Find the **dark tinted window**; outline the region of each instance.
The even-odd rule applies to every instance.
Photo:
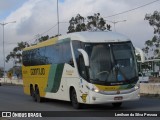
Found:
[[[88,76],[87,78],[87,71],[86,66],[85,66],[83,57],[79,51],[77,50],[80,49],[84,49],[85,51],[84,47],[84,43],[83,43],[79,41],[72,41],[73,47],[74,52],[76,60],[79,73],[81,76],[82,77],[87,80]]]
[[[25,51],[22,53],[23,65],[25,66],[29,66],[30,64],[31,57],[30,59],[31,56],[30,51]]]
[[[46,60],[46,64],[52,64],[57,63],[61,63],[62,61],[61,62],[62,56],[62,52],[60,51],[63,51],[59,49],[61,49],[61,45],[59,44],[54,45],[45,47],[46,48],[46,52],[45,55],[47,62]]]
[[[81,53],[77,50],[79,49],[83,49],[84,48],[84,44],[82,42],[78,41],[72,41],[73,47],[74,52],[77,63],[79,58],[79,57]]]
[[[66,41],[68,42],[63,42],[62,46],[63,52],[63,56],[64,62],[70,64],[72,66],[74,66],[73,60],[71,52],[70,42]]]
[[[65,39],[65,42],[63,42],[56,44],[39,48],[26,51],[24,51],[22,57],[23,55],[23,65],[28,66],[44,65],[48,64],[52,64],[67,63],[73,66],[72,53],[71,55],[70,41],[68,40],[66,41]]]
[[[34,49],[30,51],[30,57],[31,55],[30,59],[31,57],[30,64],[31,66],[38,65],[45,64],[46,60],[45,59],[45,48],[36,48],[38,49]]]

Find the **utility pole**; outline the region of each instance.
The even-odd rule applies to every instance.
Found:
[[[4,66],[4,70],[3,75],[4,73],[3,77],[4,75],[4,83],[5,81],[5,49],[4,45],[5,47],[4,42],[4,38],[5,40],[4,35],[4,26],[10,23],[16,23],[16,21],[12,21],[14,22],[8,22],[4,23],[6,22],[0,23],[1,26],[2,24],[3,36],[3,56]]]
[[[57,1],[57,18],[58,30],[58,37],[59,35],[59,7],[58,0]]]

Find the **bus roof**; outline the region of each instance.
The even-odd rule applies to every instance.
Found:
[[[71,40],[78,40],[84,42],[98,43],[99,42],[117,42],[126,41],[130,41],[129,38],[119,33],[117,33],[109,31],[98,31],[98,32],[96,31],[92,32],[86,31],[84,32],[77,32],[71,33],[54,38],[51,39],[37,44],[38,45],[35,45],[25,48],[24,51],[27,50],[29,50],[42,47],[44,46],[48,46],[54,44],[55,44],[59,41],[60,43],[60,40],[68,38]]]
[[[102,42],[116,42],[125,41],[129,41],[129,38],[119,33],[108,31],[97,31],[99,32],[95,31],[91,32],[87,31],[85,32],[76,32],[68,34],[61,36],[59,36],[59,39],[71,38],[69,39],[74,40],[79,40],[83,42],[95,42],[93,43]]]

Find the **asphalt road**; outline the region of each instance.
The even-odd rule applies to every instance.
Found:
[[[46,100],[45,102],[41,103],[34,102],[30,96],[24,94],[23,91],[23,87],[21,86],[1,85],[3,86],[0,86],[0,111],[72,111],[79,111],[72,108],[71,104],[68,102],[61,101],[55,100]],[[84,108],[80,110],[82,111],[86,111],[86,112],[90,111],[94,111],[94,112],[103,110],[101,111],[105,112],[116,111],[124,112],[122,111],[160,111],[160,98],[155,98],[141,97],[140,100],[136,101],[128,102],[123,103],[122,107],[117,109],[118,108],[113,108],[111,104],[98,105],[88,106],[82,107]],[[97,119],[98,119],[97,117],[92,120]],[[145,118],[145,120],[148,119],[150,118]],[[105,120],[106,120],[104,117],[102,118]],[[67,119],[69,119],[68,116]],[[140,118],[143,119],[143,117]],[[113,118],[109,119],[111,120]],[[86,119],[88,120],[87,117]],[[129,119],[131,119],[130,117]],[[115,120],[115,117],[114,118]],[[1,117],[0,119],[1,120]]]

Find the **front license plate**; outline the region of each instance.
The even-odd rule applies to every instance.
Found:
[[[123,97],[121,96],[116,96],[118,97],[114,97],[114,100],[123,100]]]

